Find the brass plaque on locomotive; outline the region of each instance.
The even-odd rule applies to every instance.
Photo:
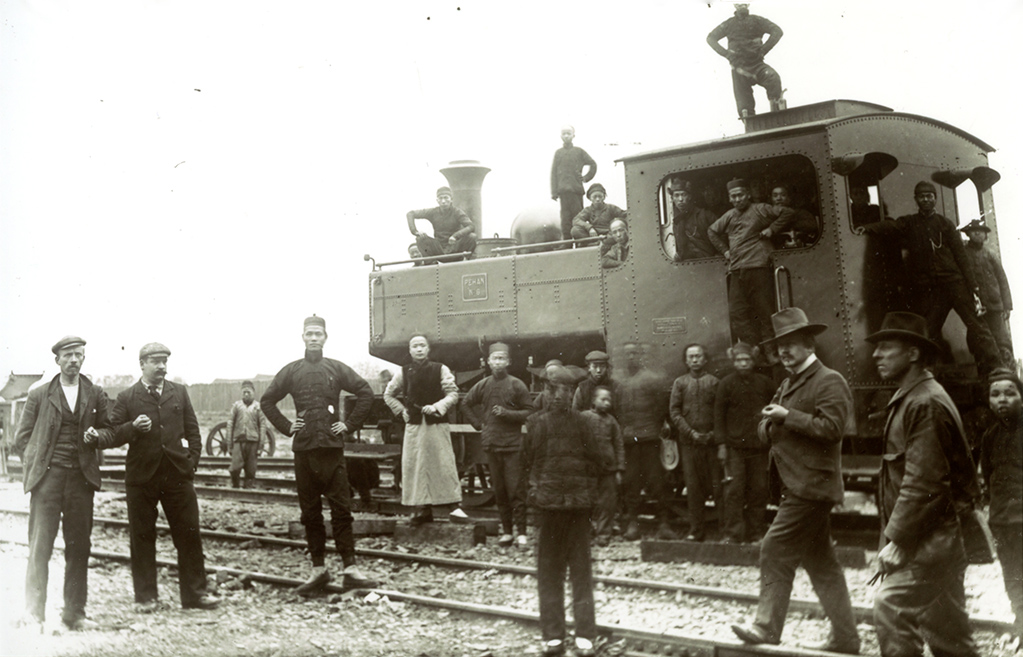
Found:
[[[668,317],[666,318],[653,318],[653,334],[687,333],[686,317]]]

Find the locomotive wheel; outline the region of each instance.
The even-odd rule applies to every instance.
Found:
[[[224,456],[228,455],[228,439],[226,430],[227,426],[227,422],[221,422],[213,427],[208,433],[206,441],[206,451],[209,456]]]

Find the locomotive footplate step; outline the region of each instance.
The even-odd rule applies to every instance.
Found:
[[[483,523],[467,524],[457,524],[445,522],[429,522],[413,527],[406,523],[398,522],[394,530],[394,539],[401,544],[418,543],[444,546],[458,548],[469,548],[486,543],[487,529]]]
[[[687,562],[720,565],[758,565],[760,558],[760,546],[752,544],[730,544],[710,542],[644,540],[640,544],[642,560],[652,562]],[[867,564],[866,554],[863,549],[838,546],[835,550],[839,561],[844,567],[855,568],[865,568]]]

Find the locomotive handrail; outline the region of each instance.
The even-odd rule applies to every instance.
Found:
[[[791,274],[789,269],[783,265],[779,265],[775,269],[774,273],[775,283],[776,300],[779,311],[792,306]],[[786,278],[786,288],[788,292],[788,305],[782,305],[782,298],[781,279],[780,274],[784,273]]]
[[[491,250],[491,253],[495,253],[514,252],[523,249],[534,249],[542,247],[551,247],[563,245],[570,245],[574,248],[577,246],[589,246],[594,245],[606,238],[606,236],[592,236],[584,238],[554,241],[495,248]]]
[[[435,256],[415,258],[381,263],[377,263],[369,254],[364,255],[364,260],[373,262],[373,270],[377,271],[386,266],[413,263],[432,264],[436,264],[441,261],[452,261],[466,258],[472,256],[474,252],[468,251]]]

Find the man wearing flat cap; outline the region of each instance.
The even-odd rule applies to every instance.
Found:
[[[482,446],[486,453],[502,527],[499,544],[506,547],[516,540],[523,548],[529,543],[526,536],[527,522],[524,490],[520,487],[522,427],[526,419],[533,411],[532,400],[527,387],[520,379],[508,373],[510,363],[509,346],[503,343],[492,343],[489,348],[488,364],[492,373],[473,386],[462,402],[465,413],[471,424],[481,432]]]
[[[780,484],[780,501],[775,518],[763,540],[760,558],[760,595],[755,621],[750,625],[732,625],[732,629],[745,643],[780,643],[795,573],[799,565],[804,567],[832,627],[828,641],[817,649],[848,654],[858,654],[860,645],[846,580],[836,556],[830,528],[831,507],[842,502],[844,493],[841,468],[841,444],[853,411],[852,393],[843,375],[827,367],[815,355],[815,336],[828,327],[810,322],[802,310],[793,306],[771,316],[778,356],[789,374],[762,413],[763,418],[758,429],[762,441],[770,445],[769,460],[770,473]]]
[[[928,334],[934,342],[940,345],[946,359],[951,357],[941,337],[941,331],[950,310],[954,310],[967,328],[966,340],[968,348],[975,360],[980,374],[984,375],[1001,363],[998,347],[988,327],[979,317],[977,308],[980,303],[980,287],[955,225],[951,220],[936,212],[937,194],[935,186],[928,181],[921,181],[914,187],[914,199],[918,207],[917,214],[901,216],[894,221],[881,221],[863,226],[863,232],[869,235],[891,236],[908,255],[907,264],[910,309],[926,319]]]
[[[672,220],[675,249],[674,262],[698,258],[716,257],[718,253],[706,233],[716,219],[715,215],[707,210],[696,205],[696,196],[691,182],[677,177],[671,180],[669,185],[673,207]]]
[[[603,185],[595,182],[586,192],[587,198],[591,201],[591,205],[579,212],[573,220],[571,235],[573,239],[583,239],[588,237],[607,236],[610,232],[610,224],[615,219],[626,219],[628,215],[626,211],[615,205],[605,202],[607,194]]]
[[[177,553],[180,600],[183,608],[210,609],[217,607],[220,600],[208,593],[199,521],[199,511],[193,480],[201,453],[201,438],[197,419],[185,387],[166,380],[167,362],[172,351],[162,344],[154,342],[143,346],[138,354],[142,375],[137,383],[118,394],[110,418],[115,431],[111,442],[100,436],[100,446],[105,448],[128,444],[125,477],[134,595],[139,611],[146,613],[156,610],[158,603],[156,548],[157,503],[163,507]]]
[[[326,497],[330,508],[333,537],[343,563],[343,588],[373,588],[377,583],[365,577],[356,565],[350,491],[344,454],[345,436],[361,428],[371,408],[375,394],[369,384],[351,368],[340,361],[324,357],[323,348],[327,335],[324,319],[315,315],[304,319],[302,338],[305,344],[305,358],[290,363],[280,370],[260,400],[261,411],[280,433],[293,437],[292,448],[295,455],[295,475],[301,515],[312,564],[311,576],[296,589],[300,595],[316,594],[333,579],[325,564],[326,531],[322,511],[322,498]],[[276,406],[288,393],[292,396],[297,416],[296,421],[289,421]],[[343,390],[357,397],[349,417],[341,420],[340,395]]]
[[[725,256],[727,263],[727,289],[730,321],[733,343],[741,340],[754,346],[772,338],[770,319],[775,307],[771,257],[773,249],[771,237],[789,228],[796,216],[791,208],[763,203],[753,203],[749,184],[744,179],[733,179],[726,184],[733,208],[716,220],[708,229],[708,238],[718,251]]]
[[[1009,315],[1012,309],[1012,300],[1008,280],[1001,263],[995,253],[985,247],[991,229],[979,219],[974,219],[960,229],[969,238],[965,246],[965,254],[977,280],[980,300],[986,312],[981,318],[989,329],[999,349],[1003,364],[1010,365],[1014,362],[1012,343],[1008,328]]]
[[[622,391],[621,383],[613,378],[608,355],[604,351],[595,350],[588,353],[585,357],[588,374],[577,386],[572,405],[573,410],[583,412],[592,408],[593,396],[596,388],[602,386],[608,387],[611,391],[612,397],[612,407],[609,412],[613,417],[618,418],[618,405],[621,401]]]
[[[923,654],[924,639],[934,655],[979,656],[972,638],[965,602],[964,579],[967,562],[957,510],[971,509],[980,492],[974,465],[958,411],[946,391],[926,368],[940,349],[929,337],[926,319],[908,312],[888,312],[880,330],[865,339],[875,346],[873,356],[880,378],[899,386],[888,404],[877,503],[882,526],[879,566],[884,578],[874,600],[874,617],[881,653],[885,657]]]
[[[20,418],[13,449],[23,463],[24,491],[30,494],[29,553],[25,589],[26,610],[21,624],[40,632],[45,616],[49,563],[58,529],[63,524],[65,566],[63,624],[74,631],[95,625],[86,619],[87,577],[90,552],[94,492],[100,489],[101,479],[97,455],[97,439],[101,432],[109,435],[108,400],[102,388],[79,374],[85,358],[85,340],[69,335],[51,347],[61,372],[47,384],[30,391]]]
[[[452,190],[445,186],[437,190],[437,207],[410,211],[407,214],[407,221],[410,232],[416,237],[416,244],[422,257],[438,256],[452,253],[471,252],[475,250],[477,237],[472,219],[462,210],[454,206]],[[433,227],[434,233],[432,237],[421,232],[416,228],[415,219],[426,219]]]

